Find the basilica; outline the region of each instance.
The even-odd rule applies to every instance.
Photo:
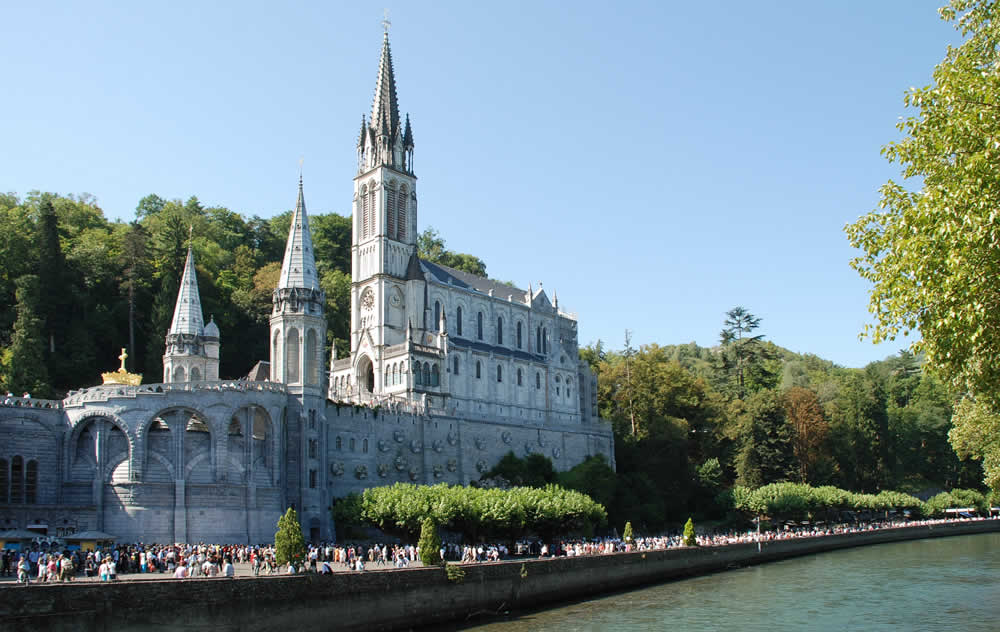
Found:
[[[319,283],[301,179],[270,317],[269,354],[248,376],[225,380],[218,375],[225,333],[212,321],[204,323],[192,252],[189,248],[163,359],[162,383],[143,383],[123,369],[105,375],[105,384],[82,388],[57,401],[7,397],[0,406],[0,530],[28,528],[51,537],[97,529],[129,542],[271,542],[277,520],[287,507],[297,508],[306,538],[316,541],[336,538],[330,507],[334,499],[366,488],[398,482],[467,484],[485,474],[505,453],[546,455],[559,470],[569,469],[591,455],[603,455],[614,467],[614,444],[610,426],[597,416],[596,380],[578,356],[577,321],[540,287],[521,289],[421,259],[417,253],[418,214],[413,131],[408,117],[400,117],[388,33],[383,40],[371,115],[363,120],[358,141],[353,203],[350,356],[326,358],[325,296]]]

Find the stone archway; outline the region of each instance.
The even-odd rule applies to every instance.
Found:
[[[358,394],[363,397],[372,395],[375,391],[375,376],[373,363],[367,355],[362,355],[359,359],[356,371],[356,379],[358,386]]]

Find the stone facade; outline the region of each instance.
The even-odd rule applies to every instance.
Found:
[[[317,540],[335,537],[330,508],[333,499],[374,486],[400,482],[469,484],[507,454],[545,454],[560,471],[600,453],[615,466],[611,427],[596,416],[596,380],[578,358],[575,316],[561,311],[542,289],[525,291],[418,259],[416,252],[417,219],[412,127],[400,124],[388,38],[384,40],[371,125],[363,124],[355,189],[352,277],[351,356],[323,366],[326,326],[301,179],[271,316],[268,372],[239,380],[218,380],[222,335],[213,321],[204,325],[192,254],[189,250],[172,323],[166,337],[163,384],[109,384],[73,391],[61,402],[7,397],[0,407],[0,529],[34,527],[55,536],[96,528],[128,542],[271,542],[278,518],[289,505],[298,510],[306,538]]]

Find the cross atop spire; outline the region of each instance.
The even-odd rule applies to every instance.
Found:
[[[280,275],[278,288],[304,288],[314,290],[320,289],[303,193],[303,180],[300,174],[296,206],[291,218],[291,223]]]
[[[389,17],[389,9],[385,8],[383,11],[383,17],[382,24],[384,31],[385,36],[387,37],[391,24]]]

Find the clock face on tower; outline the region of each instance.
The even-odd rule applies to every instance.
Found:
[[[362,308],[366,311],[370,311],[374,308],[374,304],[375,300],[374,295],[370,288],[364,291],[361,298],[361,304]]]
[[[399,307],[399,306],[401,302],[399,295],[395,293],[393,293],[390,297],[390,305],[393,307]]]

